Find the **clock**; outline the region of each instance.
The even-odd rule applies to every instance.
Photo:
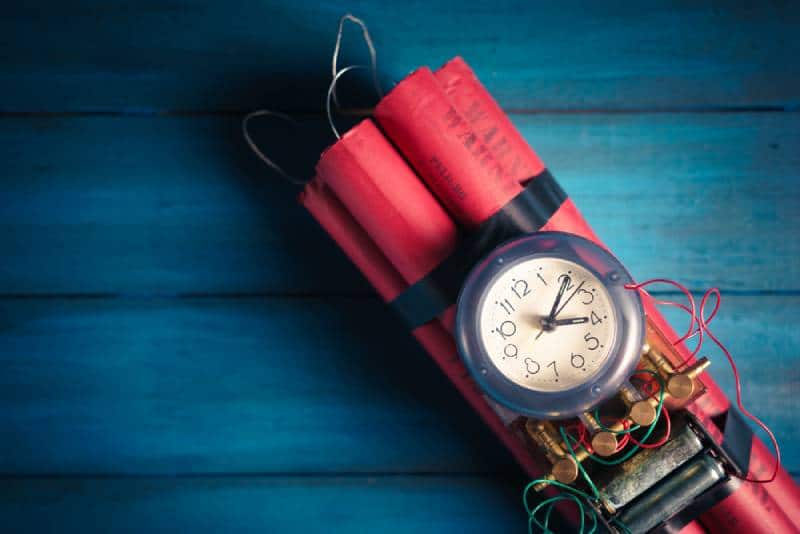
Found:
[[[621,263],[605,249],[579,236],[561,232],[541,232],[515,239],[498,247],[472,269],[461,289],[457,306],[455,334],[459,352],[474,378],[489,397],[517,413],[538,418],[567,418],[586,411],[614,395],[634,371],[639,361],[644,340],[644,312],[639,292],[625,288],[634,281]]]

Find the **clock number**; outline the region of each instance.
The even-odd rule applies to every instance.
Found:
[[[511,289],[514,294],[520,299],[521,299],[531,293],[531,290],[528,289],[528,283],[524,280],[514,280]]]
[[[504,340],[512,336],[516,333],[516,326],[514,322],[509,320],[506,320],[497,328],[494,331],[498,333],[501,337]]]
[[[571,365],[576,368],[581,368],[585,365],[585,360],[583,356],[579,354],[571,353],[570,360]]]
[[[537,374],[540,370],[540,365],[535,361],[531,358],[525,358],[524,362],[526,369],[529,374]]]
[[[562,284],[565,278],[569,281],[568,282],[565,292],[569,292],[574,286],[572,278],[567,274],[561,274],[557,279],[559,285]]]
[[[587,348],[590,350],[595,350],[599,347],[600,343],[598,338],[593,336],[587,332],[583,339],[587,342]]]
[[[582,304],[587,305],[588,305],[592,304],[594,299],[594,295],[592,292],[585,289],[580,289],[579,292],[580,293],[584,295],[584,299],[588,297],[588,300],[581,300]]]
[[[592,325],[596,325],[603,322],[602,321],[602,320],[593,310],[590,315]]]
[[[556,378],[559,376],[556,365],[556,361],[553,361],[548,364],[547,363],[547,367],[552,367],[553,369],[554,374]]]
[[[508,344],[504,347],[504,351],[505,357],[512,358],[516,358],[518,354],[518,349],[516,345],[512,344]]]
[[[506,313],[507,315],[511,315],[511,312],[515,310],[515,309],[511,303],[508,299],[505,299],[501,302],[496,302]]]

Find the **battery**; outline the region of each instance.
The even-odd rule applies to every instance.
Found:
[[[621,513],[619,519],[632,533],[643,534],[678,512],[693,501],[697,497],[716,483],[725,478],[725,472],[721,464],[713,458],[705,454],[701,454],[678,469],[660,484],[645,494]]]

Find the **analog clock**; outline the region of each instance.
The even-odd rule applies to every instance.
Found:
[[[633,281],[624,267],[606,250],[583,238],[560,232],[542,232],[517,239],[499,247],[473,269],[463,286],[457,308],[456,335],[460,353],[476,380],[492,398],[519,413],[536,417],[568,417],[588,409],[616,393],[638,364],[644,332],[643,308],[638,293],[624,287]]]

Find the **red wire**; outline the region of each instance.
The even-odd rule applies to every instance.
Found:
[[[656,448],[661,446],[665,444],[669,438],[671,431],[671,421],[667,409],[662,406],[662,412],[665,418],[666,426],[665,433],[659,441],[651,443],[642,443],[638,441],[634,438],[630,436],[630,441],[636,445],[643,448],[648,449]]]
[[[761,479],[743,478],[743,480],[751,482],[764,483],[772,482],[777,477],[781,462],[781,455],[779,446],[776,437],[767,425],[756,416],[752,414],[744,407],[742,399],[742,386],[738,370],[732,356],[726,347],[719,340],[707,327],[707,323],[703,318],[703,312],[708,298],[712,294],[716,296],[717,302],[715,309],[718,309],[721,298],[721,294],[717,288],[711,288],[702,296],[700,307],[700,328],[703,329],[710,339],[716,344],[726,357],[731,367],[734,376],[736,393],[736,398],[737,406],[742,413],[762,429],[769,437],[775,450],[776,456],[776,462],[771,476],[766,479]]]
[[[689,302],[690,306],[690,324],[686,334],[674,342],[676,344],[683,342],[693,335],[696,318],[696,308],[694,299],[691,293],[686,287],[679,283],[672,280],[660,278],[648,280],[644,282],[636,284],[627,284],[625,288],[639,291],[650,297],[645,287],[657,283],[661,283],[671,285],[676,288],[684,294]],[[672,301],[666,301],[667,304]]]
[[[627,445],[632,439],[629,433],[625,433],[618,443],[614,453],[617,453],[624,449]],[[627,420],[623,420],[622,424],[624,429],[626,430],[630,427],[630,423]]]
[[[577,428],[578,432],[578,438],[576,443],[572,444],[573,451],[577,450],[581,446],[587,450],[590,454],[594,454],[594,452],[590,442],[587,440],[588,434],[586,427],[581,423],[579,423]],[[630,435],[626,433],[619,441],[614,453],[621,451],[628,443],[630,439]],[[624,419],[623,424],[624,429],[629,429],[630,423]]]
[[[625,285],[626,289],[633,289],[650,296],[644,287],[656,283],[664,283],[677,288],[686,296],[689,302],[689,306],[672,301],[665,301],[655,300],[656,304],[675,306],[690,314],[690,325],[686,334],[672,343],[677,345],[693,337],[698,336],[697,345],[691,354],[692,358],[700,351],[705,335],[715,343],[723,353],[727,359],[734,375],[737,407],[743,414],[761,428],[768,435],[776,454],[776,461],[771,477],[764,479],[741,478],[747,482],[765,483],[772,482],[777,476],[781,463],[781,454],[779,445],[775,436],[768,426],[744,407],[742,399],[742,387],[739,372],[731,354],[721,341],[709,330],[708,325],[715,316],[721,305],[721,294],[718,288],[712,288],[706,291],[701,300],[698,314],[693,295],[686,287],[674,281],[666,279],[652,279],[641,283]],[[708,299],[712,295],[716,296],[715,304],[710,314],[706,317],[704,312]],[[682,366],[688,364],[685,360]]]

